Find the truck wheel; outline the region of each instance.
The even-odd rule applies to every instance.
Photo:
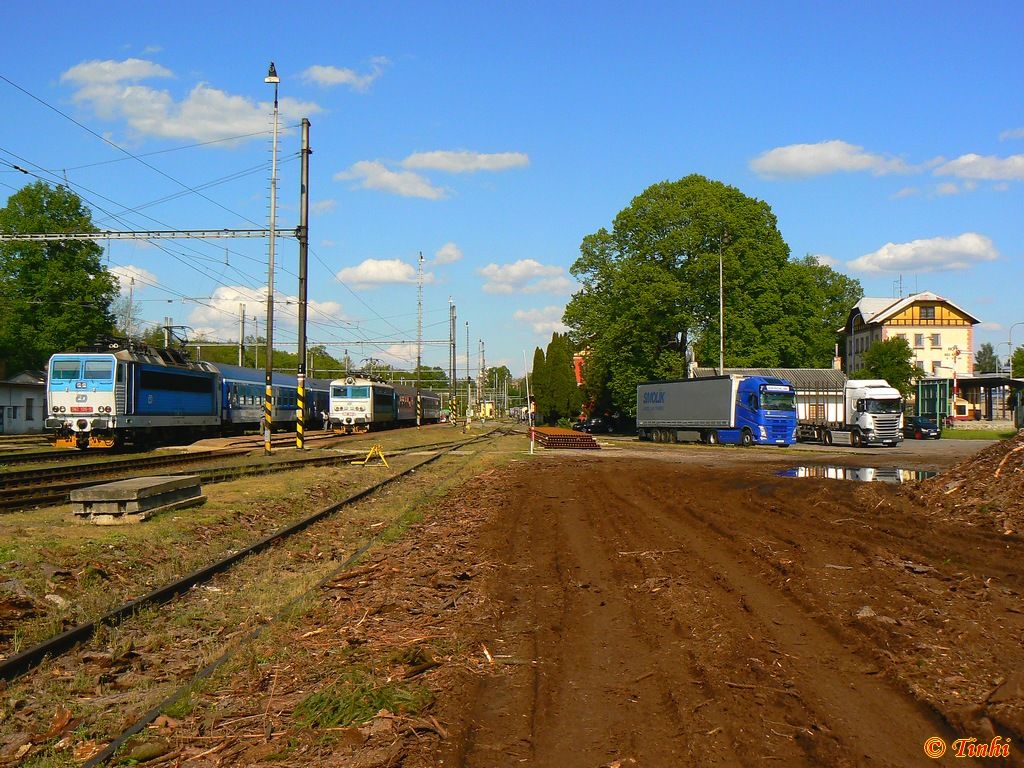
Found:
[[[717,431],[712,430],[707,433],[707,443],[710,445],[715,445],[719,444],[719,437]]]
[[[754,442],[752,433],[748,430],[744,429],[741,435],[741,439],[740,444],[743,447],[751,447]]]
[[[833,444],[833,438],[832,434],[830,430],[825,430],[823,433],[822,441],[825,445],[830,446]]]
[[[851,436],[851,442],[853,447],[862,447],[863,444],[861,435],[859,431],[854,431]]]

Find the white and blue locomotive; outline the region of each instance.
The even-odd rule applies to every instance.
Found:
[[[49,360],[46,429],[54,432],[56,446],[83,448],[107,448],[259,430],[263,414],[265,372],[226,364],[192,361],[176,350],[115,343],[54,355]],[[297,377],[273,373],[273,428],[295,428],[297,401]],[[308,378],[305,383],[305,399],[308,413],[320,413],[328,404],[328,382]]]
[[[330,382],[329,428],[338,433],[345,434],[364,433],[373,430],[438,423],[441,416],[441,401],[438,395],[426,389],[393,384],[360,376],[349,376]]]

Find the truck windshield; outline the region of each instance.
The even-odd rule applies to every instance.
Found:
[[[870,399],[865,401],[865,410],[867,413],[880,414],[891,414],[900,413],[902,409],[901,401],[897,399],[881,400],[876,400]]]
[[[795,411],[795,396],[791,393],[769,392],[765,392],[761,394],[761,407],[765,410],[772,410]]]

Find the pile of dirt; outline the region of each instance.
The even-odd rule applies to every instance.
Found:
[[[999,442],[934,478],[921,483],[915,494],[931,513],[970,525],[988,528],[1007,534],[1021,534],[1024,530],[1024,429],[1013,437]]]

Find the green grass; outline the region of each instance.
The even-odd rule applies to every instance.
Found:
[[[1001,440],[1011,438],[1017,433],[1013,430],[1007,431],[998,431],[978,429],[966,429],[957,427],[943,429],[942,434],[942,439],[975,440]]]
[[[358,669],[345,672],[335,683],[303,700],[294,711],[295,721],[301,725],[313,728],[323,728],[352,725],[365,722],[371,719],[382,709],[394,712],[416,713],[431,702],[430,691],[421,685],[402,685],[386,682]]]

